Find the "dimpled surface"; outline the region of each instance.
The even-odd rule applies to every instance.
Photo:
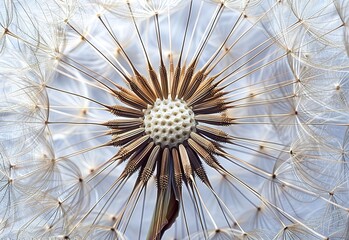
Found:
[[[149,106],[146,111],[145,109],[144,118],[145,132],[150,135],[154,142],[162,146],[163,147],[167,146],[171,148],[177,146],[188,138],[191,132],[191,131],[195,131],[195,126],[196,124],[193,111],[188,107],[185,101],[176,98],[175,100],[169,99],[157,99],[153,106]]]

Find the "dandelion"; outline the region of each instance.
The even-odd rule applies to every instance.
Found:
[[[17,239],[297,239],[347,239],[349,218],[348,138],[348,43],[347,38],[348,4],[338,0],[315,1],[252,0],[248,1],[212,0],[181,0],[151,1],[135,0],[55,1],[4,1],[0,4],[0,57],[1,78],[0,131],[0,190],[1,194],[0,233],[2,238]]]

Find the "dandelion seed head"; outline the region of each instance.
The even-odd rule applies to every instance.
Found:
[[[342,0],[325,0],[320,4],[310,0],[102,0],[82,1],[4,0],[0,7],[0,104],[0,205],[0,237],[6,239],[262,239],[348,239],[348,199],[349,193],[348,154],[349,150],[348,105],[348,48],[349,4]]]

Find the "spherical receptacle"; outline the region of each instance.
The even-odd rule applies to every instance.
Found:
[[[194,114],[192,110],[188,107],[185,101],[177,98],[173,100],[171,99],[157,99],[153,105],[148,107],[144,114],[144,124],[146,134],[149,134],[153,140],[155,144],[161,145],[162,148],[167,146],[170,148],[175,147],[182,143],[189,138],[190,133],[195,130],[196,123],[194,118]]]

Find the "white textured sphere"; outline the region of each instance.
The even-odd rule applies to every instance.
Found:
[[[195,131],[196,124],[193,111],[188,107],[185,101],[176,98],[175,100],[169,99],[157,99],[153,105],[148,107],[144,114],[144,118],[145,132],[154,140],[155,144],[159,144],[163,147],[167,146],[170,148],[174,147],[185,141],[190,135],[191,131]]]

